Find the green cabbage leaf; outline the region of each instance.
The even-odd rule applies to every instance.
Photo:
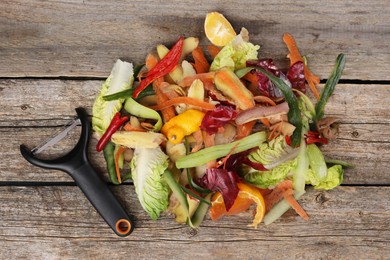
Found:
[[[137,148],[135,149],[133,158],[130,164],[130,168],[132,173],[132,177],[136,193],[143,209],[146,211],[153,220],[157,220],[162,211],[167,209],[169,201],[168,197],[169,195],[169,187],[163,176],[164,171],[168,168],[168,156],[162,151],[160,147],[155,148]]]
[[[98,137],[102,136],[108,127],[111,121],[115,114],[121,110],[123,105],[124,100],[122,99],[107,101],[103,99],[104,96],[116,93],[131,88],[134,81],[133,72],[133,65],[130,63],[122,61],[118,59],[114,65],[110,74],[101,87],[100,92],[95,101],[93,105],[92,112],[92,126]]]

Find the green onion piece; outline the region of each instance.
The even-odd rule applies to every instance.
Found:
[[[106,101],[109,101],[121,99],[125,99],[132,96],[134,91],[134,88],[130,88],[132,89],[127,89],[119,92],[104,96],[103,95],[103,99]],[[152,86],[153,85],[149,85],[144,91],[139,94],[136,100],[138,100],[146,96],[152,95],[156,94],[155,93]]]
[[[198,192],[198,193],[205,194],[210,193],[211,191],[207,189],[205,189],[196,184],[192,178],[190,172],[189,173],[189,168],[186,169],[186,170],[188,182],[191,188]]]
[[[201,201],[198,207],[194,213],[191,219],[191,222],[194,228],[198,228],[204,219],[205,215],[206,215],[210,202],[211,198],[211,194],[209,194],[203,199],[209,203],[202,202]]]
[[[179,159],[176,163],[176,167],[179,169],[184,168],[189,168],[199,166],[205,164],[210,161],[223,157],[230,153],[235,146],[233,154],[235,154],[258,146],[267,140],[267,134],[264,132],[257,132],[239,140],[231,143],[218,145],[206,148],[194,153],[188,155]]]
[[[130,170],[129,172],[125,174],[122,178],[122,182],[123,182],[132,178],[132,175]]]
[[[181,205],[184,209],[187,215],[187,219],[188,223],[191,227],[193,227],[190,216],[189,207],[186,194],[183,191],[181,186],[177,183],[172,174],[169,170],[165,170],[163,174],[164,180],[165,180],[175,196],[178,200]]]
[[[335,165],[340,165],[344,168],[353,168],[354,166],[354,165],[348,162],[342,160],[332,159],[325,159],[326,164]]]
[[[345,64],[345,55],[343,54],[339,54],[336,60],[336,63],[330,76],[325,84],[323,91],[321,93],[319,101],[317,103],[315,108],[316,112],[316,116],[315,121],[317,121],[323,118],[325,106],[329,98],[332,94],[340,78],[344,68]]]
[[[205,189],[196,184],[192,178],[192,177],[190,173],[190,169],[188,168],[186,168],[186,173],[188,182],[191,188],[198,192],[198,193],[205,194],[210,193],[211,191],[207,189]],[[190,145],[188,141],[188,139],[186,136],[185,141],[186,154],[187,156],[190,152]]]
[[[275,86],[279,88],[283,94],[284,97],[289,106],[288,118],[289,122],[295,126],[296,128],[293,133],[291,137],[291,143],[292,147],[296,147],[300,144],[302,135],[302,127],[303,127],[302,123],[301,112],[298,103],[297,99],[290,87],[281,79],[275,76],[269,72],[260,67],[255,66],[255,68],[268,77]]]
[[[128,97],[125,102],[124,105],[124,109],[131,114],[138,117],[157,120],[157,121],[154,126],[153,131],[157,131],[156,132],[160,130],[162,126],[162,119],[159,113],[156,111],[140,104],[130,97]]]
[[[111,181],[114,184],[118,185],[119,183],[117,179],[117,174],[116,174],[114,154],[115,146],[112,142],[108,142],[106,146],[104,147],[103,151],[104,157],[106,161],[107,170]]]
[[[109,101],[121,99],[127,98],[127,97],[131,96],[134,90],[131,88],[132,89],[128,89],[118,92],[108,95],[103,96],[103,100],[105,101]]]
[[[210,205],[210,202],[207,201],[202,197],[198,195],[189,189],[185,188],[186,187],[181,186],[182,190],[189,195],[194,198],[200,201],[201,202],[202,202],[206,203]]]

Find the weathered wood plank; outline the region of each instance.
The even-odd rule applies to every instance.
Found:
[[[390,143],[389,139],[390,131],[390,125],[363,124],[361,125],[345,124],[340,124],[340,130],[339,139],[321,148],[327,158],[344,160],[353,164],[355,168],[346,170],[344,184],[390,184],[390,177],[388,173],[390,166]],[[3,155],[0,164],[0,181],[72,181],[67,174],[57,171],[44,170],[33,166],[23,159],[19,151],[19,146],[23,143],[32,148],[42,140],[46,140],[53,135],[53,129],[37,128],[4,128],[0,130],[0,154]],[[96,140],[92,138],[90,146],[90,158],[91,162],[100,174],[107,179],[104,160],[102,154],[98,154],[94,149],[96,144]],[[62,143],[56,146],[51,150],[52,158],[70,150],[75,143],[78,137],[76,132],[69,138]],[[383,135],[376,135],[372,133],[381,132],[386,133]],[[355,136],[357,132],[359,136]]]
[[[103,82],[102,80],[70,80],[58,79],[54,80],[14,79],[4,79],[0,81],[0,96],[1,100],[0,113],[0,126],[56,126],[67,123],[75,114],[74,109],[79,106],[83,106],[90,112],[95,99]],[[326,107],[326,114],[339,117],[342,123],[359,124],[390,124],[390,112],[387,105],[390,104],[390,85],[382,84],[339,84],[334,92],[333,96],[329,100]]]
[[[0,153],[4,159],[0,164],[1,173],[0,181],[72,181],[65,173],[42,170],[30,165],[20,156],[19,145],[24,143],[32,147],[47,139],[60,130],[75,114],[74,108],[78,106],[84,106],[89,112],[102,82],[101,80],[43,80],[17,79],[17,80],[0,80],[0,96],[2,103],[0,107],[0,144]],[[366,85],[340,84],[327,104],[326,114],[340,117],[340,130],[339,139],[323,147],[326,157],[345,160],[354,164],[355,168],[347,171],[345,178],[345,183],[352,184],[390,184],[390,177],[387,173],[390,161],[390,112],[386,106],[390,101],[390,87],[386,85]],[[105,172],[104,159],[93,151],[96,141],[92,139],[91,148],[91,161],[101,174]],[[62,144],[56,148],[55,152],[60,152],[71,147],[71,141],[78,137],[76,133],[73,138],[67,138],[68,143]]]
[[[207,44],[203,32],[203,21],[207,12],[218,10],[227,16],[237,31],[243,26],[249,29],[252,41],[262,46],[261,57],[273,57],[283,65],[285,61],[286,49],[281,40],[282,34],[287,31],[295,35],[302,51],[308,58],[312,69],[322,78],[327,78],[338,53],[343,52],[349,57],[344,78],[367,80],[389,80],[390,52],[387,43],[390,39],[389,23],[390,25],[389,6],[387,2],[378,0],[366,2],[362,0],[347,3],[334,0],[324,3],[312,0],[300,4],[295,1],[267,1],[260,4],[256,1],[248,1],[244,4],[231,0],[220,3],[170,0],[161,2],[156,0],[131,2],[121,1],[50,1],[38,2],[33,0],[25,1],[4,0],[0,10],[0,77],[51,76],[82,76],[105,77],[110,70],[115,59],[122,58],[137,63],[142,62],[147,52],[151,51],[159,43],[171,44],[181,35],[201,37],[202,46]]]
[[[131,236],[124,238],[116,237],[85,199],[77,187],[0,187],[1,196],[0,219],[0,244],[2,248],[2,254],[11,258],[46,259],[89,259],[106,259],[114,255],[118,258],[155,259],[179,259],[185,257],[203,257],[218,259],[229,257],[247,259],[251,258],[348,259],[383,259],[387,257],[390,240],[389,223],[390,205],[387,201],[390,187],[341,187],[328,192],[309,190],[301,203],[311,217],[308,222],[301,219],[292,211],[287,212],[278,222],[266,227],[262,225],[256,230],[246,226],[251,220],[252,214],[251,210],[238,216],[225,217],[214,223],[207,217],[200,229],[196,231],[184,226],[176,224],[170,216],[165,214],[156,222],[150,220],[140,207],[131,186],[123,186],[114,190],[127,210],[135,219],[136,228]]]
[[[85,107],[90,114],[93,103],[103,82],[102,80],[58,80],[10,79],[0,81],[0,96],[1,100],[0,115],[0,125],[3,126],[11,125],[16,126],[55,126],[64,125],[76,115],[75,108],[80,106]]]

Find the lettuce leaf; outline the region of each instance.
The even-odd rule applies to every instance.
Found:
[[[269,169],[274,167],[281,163],[276,162],[280,162],[282,163],[295,158],[297,154],[296,151],[297,149],[293,148],[286,143],[285,139],[282,135],[268,142],[263,143],[259,145],[258,149],[250,153],[248,157],[251,161],[262,164]]]
[[[139,148],[135,149],[133,158],[130,164],[131,171],[136,193],[143,209],[146,211],[153,220],[157,220],[161,212],[167,209],[169,201],[168,197],[169,195],[169,187],[162,175],[168,166],[168,156],[162,151],[160,147],[155,148]]]
[[[310,184],[314,186],[315,189],[325,190],[329,190],[334,188],[340,185],[343,181],[344,171],[341,165],[334,165],[328,169],[325,178],[319,178],[318,176],[313,170],[309,169],[306,174],[306,184]]]
[[[296,159],[290,160],[279,165],[275,167],[268,171],[257,171],[251,168],[244,176],[245,181],[260,188],[270,188],[276,186],[280,182],[284,180],[288,176],[289,176],[296,167],[297,163]]]
[[[123,99],[114,100],[110,101],[105,101],[103,98],[104,96],[116,93],[131,88],[134,80],[133,73],[133,64],[126,62],[124,62],[118,59],[114,65],[110,74],[101,87],[100,92],[95,101],[93,105],[92,112],[92,126],[95,132],[100,136],[104,134],[116,112],[121,111],[123,103]]]
[[[246,67],[246,61],[253,60],[258,58],[258,51],[261,47],[258,45],[254,45],[247,40],[249,40],[248,31],[244,28],[242,28],[241,32],[230,42],[226,45],[225,45],[214,59],[210,67],[210,71],[215,71],[223,67],[227,67],[234,71]]]

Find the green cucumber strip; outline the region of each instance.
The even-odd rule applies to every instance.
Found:
[[[118,185],[119,183],[117,179],[116,171],[115,166],[114,154],[115,146],[112,142],[108,142],[106,146],[104,147],[103,152],[106,163],[107,169],[110,179],[112,183]]]
[[[126,111],[135,116],[143,118],[157,120],[157,122],[155,123],[153,131],[157,131],[156,132],[160,130],[162,126],[162,119],[159,113],[156,111],[140,104],[130,97],[128,97],[125,102],[123,107]]]

